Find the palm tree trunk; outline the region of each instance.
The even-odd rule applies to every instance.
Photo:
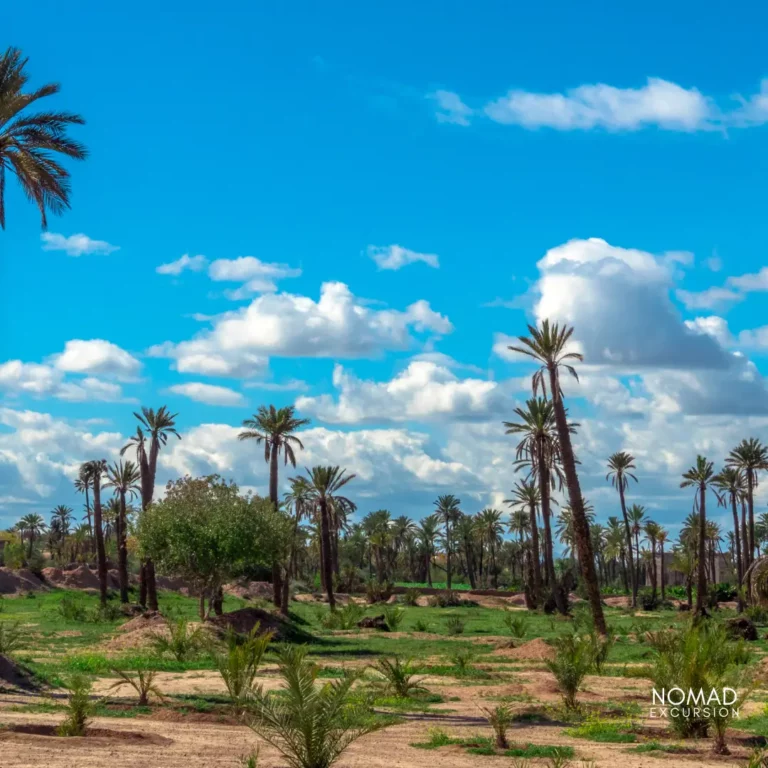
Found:
[[[665,572],[664,549],[664,543],[662,539],[659,543],[660,545],[660,560],[661,564],[660,569],[661,595],[662,602],[665,600],[665,593],[666,583]]]
[[[744,609],[741,590],[744,571],[741,550],[739,526],[739,521],[735,493],[731,493],[731,502],[734,525],[734,547],[736,556],[738,585],[737,594],[738,608],[740,612]]]
[[[556,368],[550,365],[549,373],[551,392],[553,400],[562,461],[573,519],[573,524],[581,568],[596,630],[603,635],[608,634],[601,603],[600,591],[595,569],[595,563],[588,522],[585,514],[583,497],[581,493],[564,405],[558,385]]]
[[[431,552],[428,548],[426,555],[426,568],[427,582],[429,587],[432,588],[431,564],[432,558]]]
[[[540,549],[539,542],[538,525],[536,517],[536,506],[532,504],[530,510],[531,529],[533,566],[533,596],[536,606],[540,604],[542,588],[542,580],[540,562]],[[494,574],[494,580],[496,588],[498,586],[497,579]],[[494,560],[494,573],[495,575],[495,558]]]
[[[446,569],[447,589],[451,590],[452,583],[451,562],[451,550],[450,527],[449,519],[446,517],[445,529],[446,531]]]
[[[656,556],[655,540],[651,539],[650,543],[651,545],[651,565],[652,599],[655,604],[657,593],[657,579]]]
[[[89,498],[89,487],[87,483],[85,485],[86,513],[90,540],[90,548],[93,553],[95,553],[95,541],[93,528],[91,518],[91,508]]]
[[[748,535],[749,549],[749,554],[748,565],[751,565],[755,558],[755,534],[754,511],[754,479],[752,470],[747,470],[747,477],[748,503],[749,525]]]
[[[279,509],[278,484],[278,469],[279,447],[275,442],[271,441],[270,448],[269,496],[272,503],[276,511]],[[282,576],[281,565],[278,559],[275,559],[272,564],[273,604],[280,609],[282,598]]]
[[[637,603],[637,596],[638,588],[636,575],[634,571],[634,564],[632,554],[632,537],[626,507],[626,503],[623,485],[623,476],[618,478],[618,486],[620,498],[620,502],[625,528],[628,550],[630,580],[632,592],[631,603],[631,607],[636,607]]]
[[[699,556],[697,586],[696,609],[695,607],[696,616],[703,616],[706,612],[705,608],[706,588],[706,511],[705,507],[706,501],[706,485],[700,484],[699,492],[700,496],[699,502],[700,510],[699,533],[698,552]]]
[[[127,521],[125,491],[120,490],[120,509],[118,519],[117,543],[118,547],[118,566],[120,595],[121,603],[125,604],[129,603],[128,592],[127,542]]]
[[[323,571],[324,584],[329,604],[331,611],[335,610],[335,599],[333,589],[333,572],[331,558],[331,539],[329,513],[326,498],[322,496],[319,500],[321,523],[322,572]]]
[[[97,564],[100,592],[100,601],[102,606],[106,606],[107,598],[107,576],[106,557],[102,524],[102,513],[100,493],[101,493],[100,479],[94,472],[93,485],[93,511],[97,553]]]
[[[539,444],[537,462],[538,476],[542,515],[544,523],[545,541],[545,568],[548,586],[550,590],[557,594],[554,568],[553,545],[550,516],[550,488],[549,469],[543,454],[542,446]]]

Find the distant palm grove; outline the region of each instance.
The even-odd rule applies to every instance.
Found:
[[[511,489],[503,510],[488,508],[469,514],[455,494],[440,495],[419,521],[381,509],[360,513],[354,499],[355,474],[337,466],[316,466],[282,479],[288,490],[280,497],[280,467],[296,468],[302,447],[300,431],[310,420],[298,418],[293,407],[263,406],[244,422],[238,438],[260,448],[270,471],[266,497],[240,495],[238,487],[215,476],[171,482],[162,500],[156,492],[157,458],[170,439],[178,439],[177,418],[164,407],[136,412],[136,431],[123,448],[120,461],[86,458],[73,482],[84,498],[83,517],[64,504],[54,507],[48,521],[36,513],[25,515],[4,535],[3,563],[40,571],[47,557],[53,564],[92,563],[97,567],[102,603],[108,599],[108,569],[117,569],[121,602],[129,602],[134,573],[138,580],[137,602],[157,611],[156,559],[168,576],[180,575],[194,583],[201,598],[201,613],[220,610],[223,580],[243,575],[272,581],[275,607],[286,613],[295,584],[323,590],[333,610],[336,592],[387,591],[398,581],[429,587],[520,590],[528,607],[566,614],[573,589],[588,602],[597,629],[605,630],[601,595],[625,593],[648,609],[667,599],[670,573],[695,616],[702,616],[726,592],[743,606],[762,597],[764,575],[755,565],[768,541],[768,513],[755,513],[755,489],[762,471],[768,470],[768,448],[752,437],[734,446],[719,471],[701,455],[681,477],[680,487],[690,490],[693,508],[674,541],[641,504],[640,471],[633,456],[625,450],[606,457],[606,481],[615,491],[616,512],[603,524],[596,522],[592,506],[581,494],[573,438],[580,426],[569,420],[560,379],[563,372],[576,378],[581,355],[568,349],[573,330],[545,321],[511,348],[535,362],[532,396],[499,427],[517,443],[515,463],[509,467]],[[706,516],[715,505],[731,514],[733,525],[726,531]],[[559,506],[552,494],[565,497]]]

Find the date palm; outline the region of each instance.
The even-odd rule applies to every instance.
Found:
[[[124,462],[122,460],[107,468],[107,481],[103,486],[113,488],[118,496],[119,506],[116,529],[117,533],[118,567],[121,602],[127,604],[129,600],[128,595],[127,535],[127,498],[134,498],[139,494],[141,474],[138,466],[129,460]]]
[[[290,595],[290,580],[294,574],[296,557],[297,543],[301,521],[313,515],[313,500],[311,488],[306,478],[300,476],[289,479],[290,491],[284,495],[284,506],[288,509],[293,509],[294,521],[286,578],[282,592],[281,603],[281,610],[285,615],[288,610],[288,603]]]
[[[640,580],[640,548],[639,537],[644,525],[646,521],[646,510],[644,506],[639,504],[632,504],[627,511],[627,515],[631,532],[635,539],[635,551],[636,555],[635,564],[636,568],[634,576],[635,580],[635,584],[639,586]]]
[[[742,556],[743,547],[746,543],[741,541],[739,526],[738,504],[745,492],[744,472],[734,466],[726,466],[712,480],[718,500],[718,504],[724,507],[730,504],[734,523],[733,540],[733,546],[737,567],[737,573],[739,588],[738,594],[739,610],[743,609],[741,593],[741,588],[745,570],[744,567],[746,551]]]
[[[661,598],[663,602],[666,598],[666,577],[665,554],[665,544],[669,539],[669,532],[662,527],[659,527],[657,534],[657,540],[659,547],[659,551],[661,563],[660,574],[660,580]]]
[[[320,543],[322,554],[322,576],[328,599],[330,610],[335,611],[335,598],[333,588],[333,571],[332,567],[330,505],[339,501],[352,505],[351,501],[337,492],[357,476],[353,474],[346,475],[346,470],[341,469],[337,466],[316,466],[311,469],[307,469],[308,482],[314,502],[317,506],[320,519]]]
[[[522,544],[524,531],[531,530],[531,548],[533,552],[533,574],[534,582],[532,591],[534,602],[538,604],[541,594],[541,572],[539,558],[538,527],[536,523],[536,509],[541,503],[542,495],[539,487],[530,481],[524,481],[516,484],[512,491],[512,497],[503,502],[513,508],[510,524],[510,530],[518,533]],[[547,555],[545,551],[545,567],[547,567]],[[549,545],[545,536],[545,548]]]
[[[501,521],[502,513],[498,510],[491,508],[485,508],[479,513],[477,521],[481,535],[488,543],[493,577],[493,587],[498,589],[498,577],[496,563],[496,549],[498,544],[501,539],[503,531],[503,526]],[[535,558],[538,559],[538,550],[536,550]]]
[[[57,526],[62,536],[67,536],[69,533],[73,511],[71,507],[64,505],[58,505],[51,511],[52,523],[54,520],[58,521]]]
[[[80,469],[87,475],[90,486],[93,492],[93,520],[96,543],[97,563],[97,568],[100,587],[100,599],[102,606],[106,606],[107,596],[107,569],[103,527],[101,497],[102,479],[106,469],[106,460],[100,459],[85,462]]]
[[[559,449],[570,505],[573,511],[574,530],[583,577],[595,627],[602,636],[607,633],[589,528],[576,467],[576,458],[572,447],[571,436],[560,380],[561,368],[578,380],[578,375],[572,363],[584,359],[580,353],[568,349],[574,329],[544,320],[540,328],[528,325],[529,337],[521,336],[517,338],[522,346],[509,346],[511,350],[535,360],[540,366],[533,377],[534,395],[540,388],[545,394],[548,386],[554,407]]]
[[[84,119],[78,114],[50,109],[31,114],[28,108],[40,100],[58,93],[61,87],[53,82],[32,90],[25,90],[30,77],[26,69],[28,61],[19,49],[10,47],[0,56],[0,228],[5,228],[5,205],[4,196],[6,171],[14,174],[27,198],[35,203],[40,211],[42,228],[47,228],[47,211],[59,214],[70,207],[70,173],[59,162],[57,155],[79,160],[85,159],[88,153],[84,146],[67,135],[67,131],[71,126],[84,124]]]
[[[631,606],[636,608],[638,587],[637,576],[635,572],[632,551],[632,538],[627,511],[625,495],[629,479],[637,482],[637,478],[630,470],[635,469],[634,458],[631,454],[622,450],[611,455],[608,460],[608,467],[609,471],[605,480],[611,479],[611,485],[619,491],[620,504],[625,527],[629,565],[630,580],[632,593]]]
[[[435,515],[444,526],[444,537],[446,556],[446,579],[448,591],[452,586],[452,530],[457,521],[461,512],[460,507],[461,501],[452,494],[440,495],[433,505],[436,507]]]
[[[40,537],[45,531],[47,527],[44,520],[39,514],[34,513],[30,513],[19,519],[17,527],[21,533],[27,535],[29,542],[27,558],[32,556],[35,539]]]
[[[643,530],[650,545],[650,561],[651,575],[652,597],[655,602],[657,592],[658,582],[656,562],[656,554],[658,539],[661,528],[655,521],[649,520],[644,525]]]
[[[85,500],[86,516],[89,534],[90,545],[93,552],[95,549],[95,539],[93,533],[93,528],[91,520],[91,509],[89,497],[90,481],[88,474],[84,472],[83,465],[81,465],[77,477],[74,482],[75,490],[85,495]]]
[[[758,471],[768,469],[768,448],[756,438],[743,439],[736,448],[731,451],[725,461],[726,466],[733,467],[742,471],[746,481],[746,495],[748,511],[748,540],[744,545],[744,551],[746,555],[744,565],[745,571],[755,559],[755,543],[754,490],[758,483]]]
[[[436,515],[432,514],[425,517],[418,523],[416,534],[418,540],[424,557],[426,570],[426,578],[428,586],[432,588],[432,579],[431,574],[432,562],[435,552],[435,547],[439,534],[439,521]]]
[[[276,409],[274,405],[261,406],[253,417],[242,422],[244,430],[239,433],[238,440],[255,440],[257,445],[263,443],[265,460],[270,465],[269,478],[269,496],[276,509],[279,505],[278,492],[278,466],[279,456],[282,451],[285,465],[290,462],[292,466],[296,467],[295,446],[303,450],[302,441],[293,433],[310,423],[310,419],[300,419],[295,417],[295,406],[290,406]],[[276,560],[273,564],[273,598],[276,606],[280,607],[282,583],[280,563]]]
[[[685,472],[680,487],[694,487],[696,491],[694,502],[694,509],[698,511],[699,515],[697,537],[698,535],[698,572],[697,579],[696,616],[700,617],[706,614],[705,603],[707,585],[706,574],[706,534],[707,530],[706,517],[706,492],[714,477],[713,463],[699,454],[695,465]]]

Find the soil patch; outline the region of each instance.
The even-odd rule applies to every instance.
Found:
[[[218,616],[211,617],[208,622],[221,634],[226,634],[227,630],[231,629],[240,634],[249,634],[254,627],[258,625],[261,631],[274,631],[274,639],[283,642],[311,642],[316,639],[281,617],[258,608],[247,607]]]
[[[41,687],[32,674],[26,668],[4,655],[0,655],[0,683],[5,683],[13,687],[29,691],[39,691]]]
[[[603,599],[604,604],[609,607],[619,607],[623,608],[630,607],[631,603],[631,598],[627,596],[614,596],[612,597],[607,597]]]
[[[501,648],[494,651],[493,655],[516,659],[536,661],[545,661],[553,659],[555,655],[554,649],[541,638],[537,638],[514,648]]]
[[[47,582],[55,586],[67,589],[99,589],[99,578],[95,571],[91,571],[86,565],[82,565],[72,570],[63,570],[59,568],[50,567],[43,569],[42,573]]]
[[[45,586],[41,580],[30,571],[25,569],[14,570],[3,566],[0,570],[0,594],[16,594],[29,591],[37,591],[45,589]]]
[[[118,632],[128,633],[149,628],[157,629],[167,627],[167,620],[159,612],[147,612],[130,620],[122,625],[118,628]]]
[[[17,734],[22,734],[47,737],[52,737],[76,744],[84,739],[90,742],[95,739],[105,742],[105,746],[114,741],[126,741],[142,743],[154,746],[165,746],[174,743],[172,739],[151,733],[116,730],[95,727],[86,729],[85,737],[62,737],[57,734],[58,725],[42,724],[10,724],[0,729],[0,739],[5,740]]]
[[[273,590],[272,584],[268,582],[252,581],[241,581],[224,585],[223,590],[227,594],[247,600],[266,599],[272,600]]]

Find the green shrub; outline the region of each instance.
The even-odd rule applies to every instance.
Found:
[[[416,680],[412,660],[401,661],[397,655],[391,659],[383,657],[377,660],[374,669],[384,677],[385,690],[400,698],[407,698],[418,692],[426,691],[420,684],[422,679]]]
[[[507,704],[500,704],[493,708],[480,708],[486,718],[494,731],[495,743],[496,748],[501,749],[507,749],[509,745],[507,737],[507,731],[512,723],[513,715],[512,711]]]
[[[396,631],[402,623],[405,613],[404,609],[393,606],[386,606],[383,611],[386,624],[390,631]]]
[[[113,668],[113,671],[120,679],[111,686],[109,690],[121,688],[126,685],[132,686],[138,695],[138,706],[147,706],[149,702],[149,695],[152,694],[161,699],[165,697],[154,683],[156,672],[142,669],[137,669],[134,676],[123,670]]]
[[[420,632],[428,632],[428,626],[427,622],[422,619],[418,619],[414,624],[415,631]]]
[[[405,604],[412,607],[416,607],[418,604],[418,599],[421,595],[420,590],[410,588],[405,590],[404,596],[404,600]]]
[[[744,613],[755,625],[764,625],[768,624],[768,608],[758,605],[748,606],[744,611]]]
[[[527,632],[528,622],[526,615],[516,615],[516,612],[507,610],[504,614],[503,619],[505,625],[513,638],[520,639],[524,638]]]
[[[26,635],[19,622],[9,623],[11,622],[0,622],[0,654],[8,654],[18,649],[22,644],[26,637]]]
[[[58,612],[66,621],[75,622],[85,622],[87,619],[87,606],[83,600],[70,595],[65,595],[60,601],[57,607]]]
[[[241,713],[254,692],[254,683],[257,672],[267,648],[274,634],[270,632],[259,634],[259,627],[257,623],[248,635],[244,637],[230,631],[227,637],[226,653],[216,655],[215,661],[236,711]]]
[[[593,629],[588,636],[596,672],[602,674],[604,664],[607,660],[609,653],[615,642],[615,637],[610,629],[606,635],[602,635]]]
[[[565,706],[569,709],[577,709],[576,695],[585,677],[594,668],[594,650],[590,641],[572,633],[560,637],[553,641],[555,652],[555,658],[547,661],[546,665],[555,677],[562,692]]]
[[[169,618],[167,625],[168,631],[168,636],[158,632],[151,634],[151,641],[156,653],[161,656],[167,653],[171,654],[177,661],[182,662],[194,657],[200,651],[203,641],[201,628],[190,630],[187,619],[182,617]]]
[[[455,669],[457,676],[464,676],[474,671],[473,663],[476,658],[476,653],[471,650],[462,650],[449,655],[448,657]]]
[[[365,608],[353,602],[350,602],[334,611],[330,611],[323,615],[321,622],[324,628],[335,630],[347,630],[354,629],[358,623],[365,615]]]
[[[82,675],[77,674],[72,676],[64,686],[69,692],[67,704],[67,715],[64,721],[60,725],[57,730],[58,736],[83,736],[94,709],[90,696],[92,688],[92,683],[90,679]]]
[[[382,602],[386,602],[391,596],[393,592],[393,584],[388,581],[381,582],[371,579],[366,584],[366,600],[371,604]]]
[[[465,623],[459,616],[451,615],[446,620],[446,629],[449,635],[454,635],[452,636],[463,634],[465,630]]]

